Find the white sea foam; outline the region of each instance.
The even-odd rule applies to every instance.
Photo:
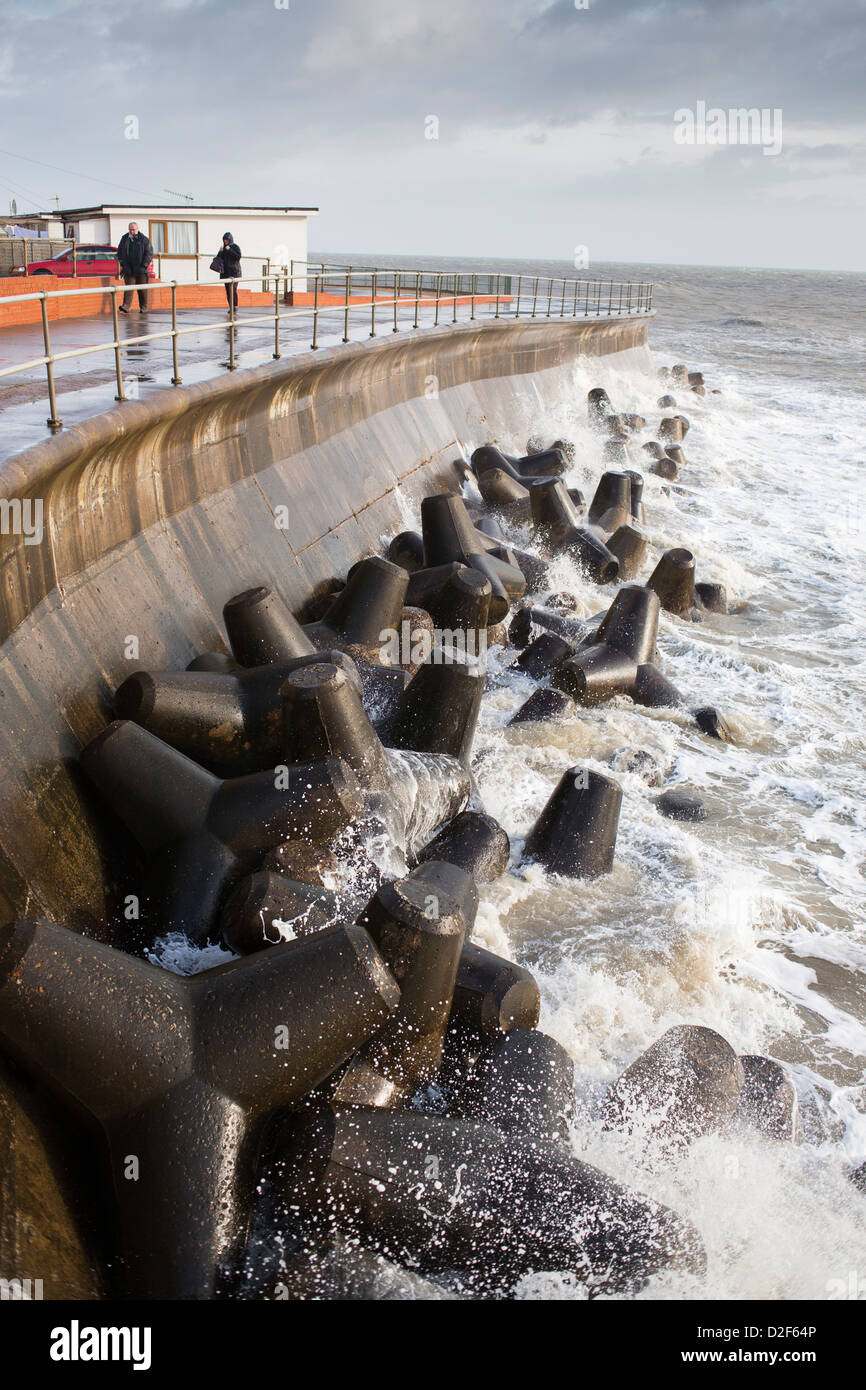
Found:
[[[866,930],[862,908],[864,875],[863,721],[866,509],[832,504],[840,494],[856,497],[857,402],[799,379],[768,381],[690,358],[724,394],[699,398],[603,363],[579,364],[572,394],[559,408],[528,420],[527,433],[570,437],[578,447],[567,481],[590,496],[602,469],[600,442],[585,420],[585,391],[604,385],[618,409],[643,414],[649,423],[631,451],[633,466],[642,467],[641,440],[653,438],[662,413],[655,398],[673,389],[692,426],[683,444],[688,462],[674,488],[645,471],[647,528],[655,557],[672,544],[695,551],[698,577],[726,584],[732,613],[697,624],[662,615],[658,646],[666,672],[690,702],[716,704],[734,726],[736,747],[715,743],[699,735],[686,711],[641,710],[626,699],[569,714],[554,725],[506,726],[534,686],[525,676],[506,671],[511,655],[495,653],[474,756],[484,805],[506,826],[518,857],[524,837],[562,772],[577,761],[610,773],[609,756],[619,748],[647,748],[668,769],[667,785],[687,786],[704,797],[710,817],[693,826],[663,820],[653,804],[654,792],[637,775],[617,774],[625,792],[613,873],[592,883],[552,879],[537,864],[515,869],[487,889],[479,916],[479,936],[536,969],[544,993],[541,1025],[572,1051],[581,1099],[574,1152],[669,1204],[698,1226],[709,1254],[706,1278],[665,1277],[653,1281],[645,1297],[778,1298],[841,1296],[834,1292],[852,1269],[865,1275],[866,1204],[845,1176],[850,1164],[866,1158]],[[646,1155],[619,1134],[604,1133],[598,1116],[598,1100],[617,1073],[674,1023],[703,1023],[721,1032],[740,1052],[763,1052],[787,1062],[792,1068],[806,1127],[805,1146],[783,1146],[755,1137],[711,1135],[684,1155],[647,1168]],[[566,558],[555,562],[553,585],[576,596],[576,613],[588,616],[606,607],[615,592],[590,585]],[[584,1297],[579,1285],[560,1276],[537,1275],[521,1284],[520,1297]],[[523,438],[498,441],[508,451],[522,451]],[[510,533],[525,548],[524,531]]]

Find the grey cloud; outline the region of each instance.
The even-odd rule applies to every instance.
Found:
[[[491,234],[489,226],[469,223],[479,187],[514,234],[514,252],[545,254],[536,208],[521,209],[519,191],[523,185],[555,209],[573,184],[568,159],[558,171],[547,165],[555,133],[609,111],[625,134],[645,122],[671,123],[674,110],[703,99],[711,106],[782,107],[787,142],[800,127],[827,130],[821,149],[778,160],[762,159],[741,169],[717,155],[699,166],[671,165],[645,151],[605,172],[576,181],[582,197],[631,208],[633,256],[641,258],[641,222],[716,182],[732,200],[752,200],[752,188],[784,189],[797,162],[836,173],[862,128],[863,24],[860,0],[714,0],[714,4],[669,0],[593,0],[581,11],[568,0],[369,0],[291,0],[290,10],[277,10],[271,0],[166,0],[134,13],[109,0],[40,0],[7,16],[0,46],[1,146],[161,197],[166,187],[192,190],[200,201],[321,203],[321,232],[333,248],[361,237],[369,246],[389,233],[406,249],[423,230],[460,225],[467,250]],[[72,203],[119,196],[114,184],[89,183],[0,156],[0,186],[21,186]],[[497,174],[472,164],[471,139],[525,129]],[[423,121],[430,113],[440,117],[440,141],[424,142]],[[141,140],[123,140],[123,117],[140,116]],[[785,213],[769,204],[761,214],[784,229]]]

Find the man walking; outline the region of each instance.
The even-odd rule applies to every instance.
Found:
[[[137,223],[130,221],[127,234],[122,235],[117,254],[121,275],[126,285],[146,285],[148,281],[148,269],[153,259],[153,250],[150,240],[140,232]],[[133,290],[128,290],[123,297],[120,312],[129,313],[134,295]],[[144,290],[138,289],[139,312],[145,312],[147,308],[147,296]]]

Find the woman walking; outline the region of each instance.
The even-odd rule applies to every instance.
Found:
[[[235,243],[231,232],[225,232],[222,239],[222,246],[214,262],[221,262],[219,273],[221,278],[227,282],[241,277],[241,248]],[[235,310],[238,308],[238,288],[237,284],[226,283],[225,290],[230,313],[233,301]]]

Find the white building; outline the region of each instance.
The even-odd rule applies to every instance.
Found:
[[[313,207],[254,207],[171,205],[104,205],[60,210],[55,214],[43,214],[54,235],[70,237],[76,242],[117,246],[130,221],[134,221],[153,243],[156,272],[160,279],[185,283],[214,278],[208,266],[221,247],[223,232],[230,231],[242,252],[242,276],[250,278],[265,274],[269,268],[307,262],[307,219],[319,211]],[[297,279],[294,288],[301,291],[306,286]]]

